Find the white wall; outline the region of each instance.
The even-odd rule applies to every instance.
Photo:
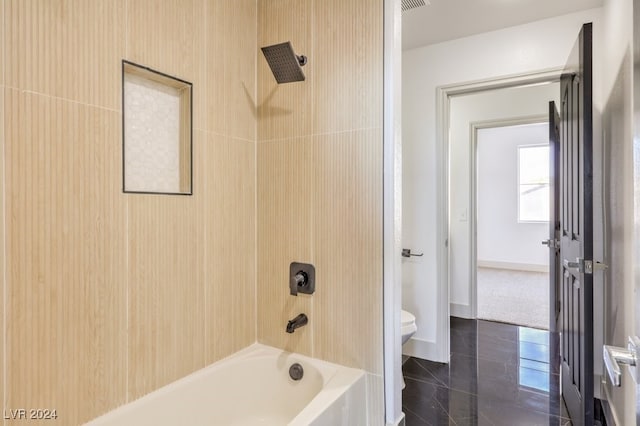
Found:
[[[549,258],[549,249],[541,244],[542,240],[549,238],[549,222],[518,222],[518,147],[544,144],[548,144],[549,127],[547,122],[523,125],[479,129],[477,133],[477,253],[478,265],[503,265],[526,270],[548,270]],[[556,86],[553,92],[559,93]]]
[[[563,66],[582,24],[586,22],[594,22],[596,35],[600,24],[601,8],[586,11],[424,47],[403,52],[403,247],[424,252],[424,257],[403,261],[403,302],[405,307],[416,315],[418,328],[415,338],[417,342],[411,354],[433,360],[437,345],[436,338],[437,319],[440,307],[437,303],[437,283],[436,244],[435,237],[437,228],[436,217],[436,88],[443,85],[497,77]],[[596,47],[595,67],[599,64]],[[599,94],[599,87],[595,87],[595,93]]]
[[[632,85],[633,59],[631,46],[633,35],[633,0],[605,0],[603,11],[604,36],[603,41],[604,50],[603,61],[606,65],[603,70],[603,153],[601,166],[604,170],[603,188],[606,213],[605,230],[605,261],[610,267],[605,273],[605,344],[626,347],[627,336],[640,334],[640,329],[634,326],[634,321],[639,321],[635,313],[639,308],[635,302],[639,292],[634,287],[634,273],[638,276],[638,252],[634,252],[634,245],[638,246],[638,230],[634,231],[634,219],[638,214],[633,207],[639,205],[637,183],[634,195],[634,179],[638,181],[637,169],[634,177],[634,154],[633,131]],[[627,367],[623,367],[622,387],[616,388],[605,384],[605,392],[617,424],[626,425],[636,424],[635,416],[636,404],[636,385],[627,371]]]

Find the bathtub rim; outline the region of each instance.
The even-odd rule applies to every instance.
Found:
[[[171,393],[178,391],[183,387],[200,380],[205,376],[223,368],[246,360],[275,357],[279,363],[281,359],[286,359],[287,363],[301,361],[312,364],[319,372],[323,381],[322,389],[309,402],[288,424],[292,426],[310,424],[323,413],[325,409],[338,400],[351,386],[355,386],[360,380],[366,381],[366,371],[333,363],[294,352],[291,352],[256,342],[248,346],[189,374],[136,399],[119,406],[99,416],[88,421],[85,425],[93,425],[98,426],[116,420],[121,416],[139,409],[139,406]]]

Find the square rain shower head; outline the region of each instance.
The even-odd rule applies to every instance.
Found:
[[[290,42],[287,42],[278,44],[260,48],[261,49],[271,69],[278,84],[301,81],[305,81],[305,76],[302,70],[301,66],[306,63],[306,57],[302,56],[297,56],[293,50]]]

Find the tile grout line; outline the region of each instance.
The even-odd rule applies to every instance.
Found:
[[[220,133],[216,131],[211,131],[204,128],[194,128],[194,133],[197,132],[201,132],[207,135],[221,137],[229,139],[232,142],[241,142],[256,143],[256,141],[255,140],[247,139],[242,137],[238,137],[230,135],[224,133]]]
[[[205,218],[203,221],[204,231],[203,244],[204,242],[203,253],[204,262],[203,293],[204,310],[203,315],[204,326],[203,347],[203,365],[208,366],[208,359],[207,355],[208,351],[208,309],[209,304],[207,299],[208,293],[207,289],[208,285],[208,279],[210,270],[207,259],[208,251],[208,231],[209,229],[208,222]],[[203,31],[205,35],[204,40],[204,64],[205,76],[208,75],[208,62],[207,57],[208,49],[208,20],[210,3],[206,2],[204,6],[204,27]],[[204,124],[206,128],[208,110],[206,102],[205,107],[201,114],[204,115]],[[208,179],[205,178],[203,184],[203,193],[206,194],[208,186]],[[203,84],[205,85],[203,93],[208,93],[207,79],[205,78]],[[199,144],[202,146],[208,146],[207,137]],[[206,206],[204,217],[206,218]],[[191,152],[192,159],[194,153]],[[193,176],[193,168],[191,171]],[[193,138],[193,132],[191,136]],[[193,181],[190,183],[193,185]]]
[[[433,399],[434,402],[439,406],[442,411],[446,413],[449,420],[451,423],[452,421],[454,425],[458,425],[452,417],[449,411],[441,404],[439,400]],[[416,381],[436,386],[440,388],[443,388],[451,390],[448,386],[440,386],[437,384],[426,382],[409,377],[405,377],[405,381],[407,379]],[[403,402],[402,410],[406,410],[416,416],[423,420],[425,420],[411,409],[409,409]]]
[[[403,410],[405,410],[418,418],[426,423],[428,421],[421,416],[412,410],[406,407],[407,406],[402,406]]]
[[[432,373],[423,366],[418,362],[416,362],[417,365],[433,378],[436,382],[441,383],[442,383],[442,386],[448,387],[448,385],[441,380],[439,379]]]
[[[260,117],[256,112],[254,127],[254,193],[254,284],[254,343],[258,343],[258,264],[259,260],[258,251],[258,228],[259,224],[258,215],[258,193],[259,189],[258,184],[258,132],[259,128],[258,124]],[[259,0],[254,0],[255,14],[255,39],[254,72],[254,99],[257,104],[258,96],[258,48],[259,26]]]
[[[130,397],[129,393],[130,389],[129,376],[129,348],[130,326],[129,309],[130,311],[129,300],[129,243],[130,239],[129,232],[129,197],[125,197],[125,230],[124,235],[126,236],[125,255],[125,269],[126,273],[125,282],[125,364],[125,403],[129,402]],[[124,10],[125,16],[125,26],[124,30],[125,48],[125,58],[128,57],[128,42],[129,12],[129,0],[125,0]],[[124,103],[124,102],[121,98],[121,102]],[[124,187],[124,180],[122,183]]]
[[[5,106],[4,102],[5,96],[5,70],[6,66],[5,39],[6,35],[4,22],[6,19],[6,2],[2,1],[2,45],[2,82],[3,86],[0,94],[2,106],[0,113],[0,126],[2,145],[2,221],[3,232],[2,235],[3,254],[2,299],[3,297],[2,327],[3,353],[2,367],[3,371],[2,383],[3,389],[3,408],[7,407],[7,391],[8,387],[7,382],[7,320],[7,228],[6,224],[7,220],[6,209],[7,204],[6,199],[7,186],[6,181],[6,142],[5,137],[6,133],[4,115]],[[3,414],[3,425],[6,425],[6,420]]]
[[[315,146],[315,137],[311,134],[310,141],[311,145],[310,149],[312,173],[310,174],[311,186],[311,210],[310,215],[311,227],[310,231],[311,251],[311,259],[313,264],[317,265],[316,250],[315,219],[316,221],[315,208],[317,200],[316,182],[315,178],[317,170],[317,165],[315,162],[314,150]],[[311,46],[310,57],[314,59],[315,55],[314,44],[315,46],[315,25],[316,21],[315,12],[315,4],[316,0],[311,0]],[[311,84],[311,128],[315,129],[315,85]],[[312,321],[314,325],[311,329],[311,357],[317,357],[316,350],[316,320]],[[316,317],[316,305],[314,297],[311,300],[311,311],[313,316]]]
[[[6,179],[6,142],[5,137],[6,133],[4,115],[5,117],[5,98],[6,58],[5,41],[6,33],[5,29],[6,11],[6,2],[2,1],[2,36],[0,40],[2,43],[0,47],[2,50],[2,89],[0,94],[2,106],[0,113],[0,126],[2,145],[2,221],[3,232],[2,235],[3,254],[2,299],[3,297],[2,327],[3,355],[2,366],[3,372],[2,381],[3,393],[2,397],[3,403],[3,410],[7,405],[7,392],[8,388],[7,379],[7,314],[7,235],[6,194],[7,190]],[[7,422],[3,414],[3,425],[6,425]]]
[[[331,132],[315,133],[310,133],[288,137],[281,138],[277,138],[262,140],[258,142],[259,144],[263,143],[280,142],[289,141],[297,139],[301,139],[309,137],[326,136],[342,135],[352,133],[362,132],[365,131],[380,130],[383,128],[379,126],[374,126],[372,127],[368,127],[353,129],[349,129]]]
[[[473,393],[457,389],[453,389],[447,385],[437,380],[436,379],[437,383],[427,381],[421,378],[410,375],[403,375],[404,379],[408,379],[417,382],[434,386],[436,386],[439,388],[443,388],[454,391],[464,393],[470,395],[478,395]]]
[[[2,86],[6,85],[6,71],[5,73],[6,65],[6,58],[5,39],[7,36],[5,29],[6,29],[6,25],[5,21],[7,20],[6,15],[6,2],[2,0],[2,24],[0,28],[2,28],[2,36],[0,39],[1,44],[0,49],[2,49],[1,56],[2,54],[2,70],[0,70],[0,73],[2,77]]]
[[[495,423],[492,421],[485,415],[481,412],[480,413],[479,411],[478,416],[484,418],[484,420],[492,424],[489,426],[495,426]]]
[[[34,91],[27,89],[22,89],[18,87],[8,86],[5,85],[4,88],[8,90],[17,91],[21,94],[25,94],[47,98],[51,100],[59,101],[73,104],[81,106],[86,107],[97,109],[104,111],[117,113],[121,113],[121,110],[106,107],[94,104],[87,103],[75,100],[52,95],[46,93]]]

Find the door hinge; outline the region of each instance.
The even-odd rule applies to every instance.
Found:
[[[585,260],[578,257],[575,262],[571,262],[565,259],[563,263],[566,269],[577,269],[579,273],[589,274],[593,274],[595,271],[608,269],[607,265],[599,262],[595,262],[591,260]]]

